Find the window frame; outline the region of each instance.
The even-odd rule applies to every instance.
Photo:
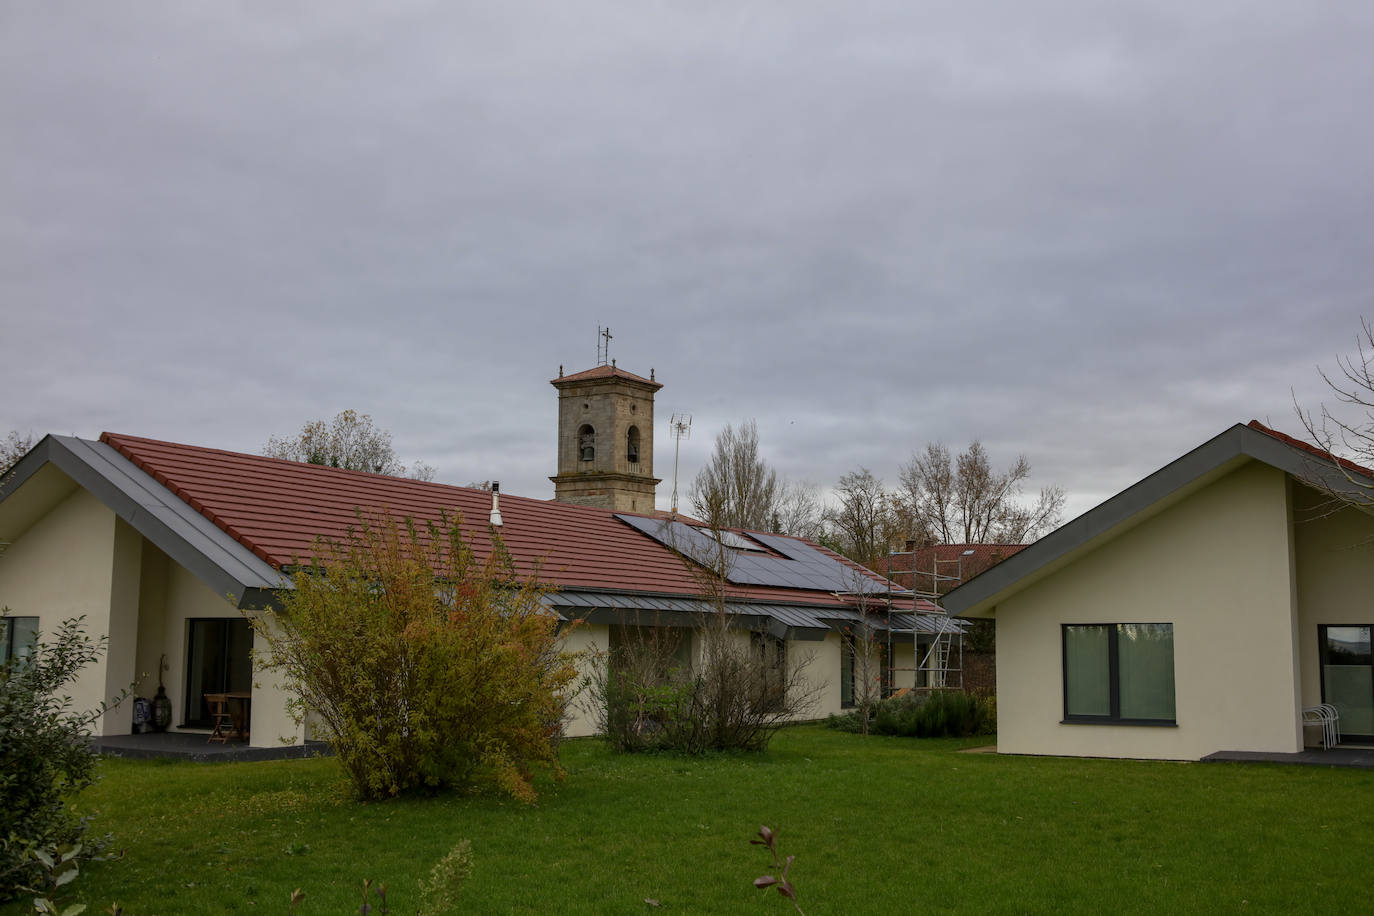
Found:
[[[1174,622],[1153,621],[1149,622],[1128,622],[1061,623],[1061,658],[1062,724],[1100,724],[1155,727],[1177,727],[1177,684],[1176,669],[1171,673],[1175,690],[1174,717],[1169,719],[1125,718],[1120,715],[1120,693],[1119,638],[1120,628],[1126,626],[1169,626],[1171,638],[1174,632]],[[1108,638],[1108,672],[1109,714],[1105,716],[1080,714],[1071,714],[1068,708],[1069,690],[1068,634],[1071,627],[1106,627]]]
[[[16,628],[13,621],[32,621],[32,641],[28,653],[20,658],[29,658],[37,644],[39,633],[39,617],[35,615],[7,615],[3,618],[6,623],[4,629],[4,636],[3,643],[0,643],[0,667],[8,666],[15,658],[15,642]]]
[[[841,709],[851,709],[856,708],[856,691],[857,681],[855,672],[857,667],[856,648],[854,636],[850,633],[841,633],[840,688],[840,703]],[[848,700],[845,699],[846,688],[849,695]]]

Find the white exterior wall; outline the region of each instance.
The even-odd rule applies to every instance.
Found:
[[[116,552],[116,515],[86,491],[77,489],[41,518],[0,555],[0,606],[7,606],[13,616],[36,616],[44,639],[65,619],[85,615],[85,632],[92,637],[110,636],[112,596],[118,583],[119,616],[122,623],[127,611],[127,563],[134,561],[126,538],[120,538],[122,550]],[[89,710],[112,698],[128,681],[110,693],[104,657],[83,670],[70,692],[76,710]],[[108,715],[95,728],[102,733],[127,734],[131,727],[131,710],[127,705]],[[127,640],[120,633],[120,671],[131,667],[126,649]],[[116,577],[116,560],[121,563]]]
[[[1299,611],[1299,653],[1301,676],[1301,704],[1311,707],[1322,702],[1321,673],[1318,634],[1319,625],[1374,625],[1374,516],[1346,507],[1333,512],[1325,497],[1299,484],[1293,484],[1297,600]]]
[[[1248,463],[1002,602],[995,610],[998,650],[998,749],[1004,753],[1183,759],[1196,759],[1218,750],[1293,751],[1301,749],[1295,642],[1296,618],[1286,474],[1262,464]],[[1063,723],[1062,623],[1173,623],[1177,727]]]
[[[584,737],[597,734],[598,715],[592,689],[586,684],[604,665],[604,654],[609,648],[609,626],[602,624],[580,624],[571,628],[562,635],[562,646],[564,651],[578,655],[578,677],[573,689],[578,691],[569,704],[565,721],[565,735],[569,737]]]

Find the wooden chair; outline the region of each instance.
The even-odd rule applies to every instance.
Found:
[[[226,733],[226,727],[233,730],[235,723],[229,709],[229,697],[223,693],[206,693],[204,697],[209,710],[213,729],[207,743],[215,742],[227,743],[228,737]]]

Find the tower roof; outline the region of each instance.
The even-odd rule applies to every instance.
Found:
[[[549,382],[557,387],[569,383],[613,379],[622,380],[650,387],[656,391],[664,386],[652,379],[647,379],[632,373],[619,369],[613,365],[603,365],[569,375],[563,375]]]

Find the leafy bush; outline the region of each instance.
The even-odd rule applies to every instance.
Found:
[[[267,667],[283,671],[300,692],[295,711],[317,713],[355,792],[371,800],[423,788],[488,785],[521,800],[534,801],[533,770],[542,766],[561,778],[556,746],[561,733],[565,690],[576,674],[571,658],[559,650],[555,618],[541,605],[542,588],[534,578],[519,574],[497,536],[491,556],[479,561],[456,520],[418,526],[385,516],[372,522],[359,515],[359,524],[343,542],[320,541],[316,548],[321,566],[298,572],[294,589],[282,592],[282,608],[255,619],[255,627],[268,644]]]
[[[905,737],[963,737],[994,734],[996,729],[995,697],[982,697],[958,690],[936,690],[926,693],[913,692],[885,700],[876,707],[870,728],[873,733]],[[833,729],[858,733],[862,729],[858,711],[828,717],[825,724]]]
[[[663,627],[623,627],[631,635],[603,655],[587,685],[601,731],[615,750],[622,751],[669,750],[695,754],[713,750],[764,750],[777,729],[812,709],[819,688],[803,676],[811,658],[790,659],[761,639],[730,628],[726,615],[710,614],[691,632],[697,651],[690,664],[676,663],[675,639],[663,637]]]
[[[95,759],[88,742],[91,724],[107,709],[104,705],[94,711],[74,711],[70,697],[61,693],[105,650],[105,638],[93,639],[84,633],[82,618],[63,620],[49,641],[39,641],[31,655],[0,667],[0,800],[0,901],[41,885],[44,877],[43,857],[52,857],[55,850],[76,850],[79,858],[93,858],[101,844],[82,840],[89,823],[68,809],[67,798],[95,781]],[[76,875],[73,858],[69,874]]]
[[[925,694],[914,693],[888,699],[879,705],[874,717],[873,731],[881,734],[911,737],[964,737],[981,734],[992,734],[995,730],[995,716],[986,700],[962,691],[936,690]]]

